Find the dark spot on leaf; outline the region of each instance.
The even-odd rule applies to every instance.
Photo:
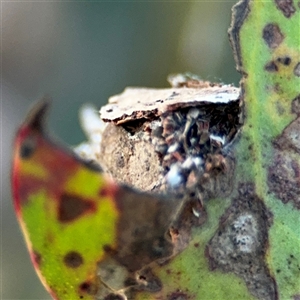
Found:
[[[289,18],[294,14],[296,10],[293,3],[293,0],[275,0],[276,4],[276,7],[282,12],[285,17]]]
[[[284,35],[282,34],[278,25],[276,24],[269,23],[264,27],[262,36],[263,36],[264,41],[265,41],[269,48],[274,49],[278,47],[283,40],[284,39]]]
[[[108,295],[103,299],[106,300],[125,300],[124,296],[118,294],[114,294],[112,293]]]
[[[274,61],[270,61],[272,62],[268,62],[265,66],[264,69],[269,72],[276,72],[278,71],[278,67],[275,63]]]
[[[42,257],[40,253],[34,250],[32,254],[32,258],[34,262],[37,266],[40,266],[42,259]]]
[[[19,154],[22,160],[23,159],[27,159],[31,157],[34,153],[36,149],[37,145],[36,137],[32,135],[30,135],[25,139],[21,145],[20,149],[20,153]]]
[[[97,293],[98,289],[97,285],[96,284],[92,282],[87,281],[85,282],[84,282],[79,286],[80,292],[87,293],[85,294],[91,295],[95,295]]]
[[[287,56],[283,56],[285,57],[281,57],[277,58],[277,61],[282,64],[286,66],[290,65],[291,61],[291,58]]]
[[[65,265],[70,268],[77,268],[81,265],[83,264],[83,259],[81,255],[77,252],[73,251],[70,251],[65,255],[63,260]]]
[[[297,64],[294,69],[294,72],[295,76],[300,77],[300,62],[298,63]]]
[[[67,194],[63,194],[60,199],[59,202],[58,214],[58,218],[60,222],[67,222],[72,221],[76,219],[86,213],[90,211],[94,211],[95,209],[95,205],[92,201],[83,199],[77,196]]]

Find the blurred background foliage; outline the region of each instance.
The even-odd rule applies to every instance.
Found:
[[[108,97],[121,92],[127,86],[168,87],[167,74],[190,71],[199,75],[204,79],[237,84],[240,77],[235,70],[235,65],[227,35],[227,31],[230,21],[231,8],[235,1],[192,1],[137,1],[84,1],[63,2],[37,1],[2,2],[2,110],[1,125],[2,129],[1,144],[1,212],[2,216],[1,245],[1,299],[50,299],[37,278],[32,266],[13,212],[9,178],[13,136],[18,125],[23,119],[30,105],[40,97],[46,94],[54,98],[49,123],[52,132],[68,144],[77,144],[84,139],[77,117],[78,110],[83,103],[90,102],[99,107],[107,102]]]

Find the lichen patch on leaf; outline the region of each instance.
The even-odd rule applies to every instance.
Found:
[[[300,117],[298,117],[298,118],[290,123],[279,137],[275,140],[275,144],[279,149],[284,150],[290,150],[299,154],[300,154],[300,130],[299,132],[300,125]]]
[[[270,191],[274,193],[284,204],[289,202],[293,204],[295,208],[300,209],[300,163],[298,154],[292,154],[288,151],[280,151],[276,149],[274,151],[274,157],[272,165],[268,168],[268,184]]]
[[[268,245],[268,229],[272,222],[272,218],[262,200],[255,194],[255,190],[253,184],[241,184],[239,187],[239,195],[232,200],[232,204],[221,218],[219,228],[214,236],[208,244],[206,250],[212,270],[216,269],[220,269],[226,272],[232,272],[244,279],[251,293],[259,299],[276,299],[277,288],[275,283],[265,262],[265,257]]]

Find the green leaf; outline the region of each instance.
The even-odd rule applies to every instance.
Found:
[[[264,203],[269,212],[271,223],[268,233],[268,247],[265,260],[276,285],[280,299],[292,299],[300,290],[300,232],[299,228],[300,212],[300,122],[299,118],[300,88],[300,6],[292,1],[257,1],[242,1],[234,7],[234,17],[230,33],[238,69],[243,74],[242,85],[245,104],[245,122],[241,134],[241,139],[237,147],[237,177],[254,184],[256,193]]]

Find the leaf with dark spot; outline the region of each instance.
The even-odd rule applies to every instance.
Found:
[[[63,259],[65,265],[70,268],[77,268],[81,266],[84,262],[83,258],[82,258],[81,254],[78,253],[74,251],[71,251],[66,254]]]
[[[293,0],[275,0],[277,7],[283,14],[286,18],[290,18],[296,11],[295,7],[293,3]]]
[[[300,231],[295,228],[299,228],[299,207],[300,183],[299,179],[300,145],[299,133],[300,129],[298,100],[300,88],[297,67],[300,55],[299,12],[292,0],[277,0],[271,1],[245,0],[234,6],[234,13],[238,12],[242,4],[246,6],[247,15],[242,25],[239,18],[234,19],[230,33],[234,49],[240,49],[236,53],[237,68],[242,71],[242,95],[245,107],[245,121],[239,142],[235,145],[236,153],[236,188],[242,183],[252,182],[254,191],[265,205],[256,215],[261,222],[267,207],[272,217],[272,223],[270,227],[262,226],[265,230],[259,230],[268,240],[263,243],[268,246],[268,251],[262,248],[257,250],[251,260],[251,267],[247,258],[249,254],[241,253],[235,253],[234,249],[251,245],[251,234],[241,240],[242,232],[236,234],[235,239],[230,245],[230,226],[225,229],[224,225],[229,222],[231,216],[224,216],[224,223],[220,224],[219,230],[222,234],[213,238],[208,252],[213,259],[212,267],[236,273],[235,268],[239,269],[240,276],[244,278],[248,276],[251,280],[244,279],[247,285],[254,295],[260,299],[290,299],[299,289],[300,269],[292,274],[285,259],[286,254],[299,249]],[[252,212],[259,203],[245,195],[242,200],[249,202],[248,214]],[[244,263],[244,272],[237,266]],[[226,247],[218,247],[217,242],[226,245]],[[263,241],[262,236],[255,241]],[[235,194],[230,201],[237,199]],[[238,204],[234,203],[236,209]],[[239,46],[234,45],[239,42]]]
[[[276,72],[278,71],[278,67],[275,63],[274,61],[270,61],[272,62],[268,62],[265,66],[264,69],[269,72]]]
[[[90,200],[83,199],[74,195],[64,194],[60,197],[59,201],[58,212],[58,220],[61,222],[68,222],[73,221],[78,218],[81,217],[87,213],[92,213],[94,212],[96,208],[94,202]]]
[[[284,38],[283,34],[282,34],[278,25],[276,24],[267,24],[263,29],[263,38],[269,48],[274,49],[278,47],[282,42]]]
[[[174,246],[168,233],[172,223],[183,203],[174,196],[166,197],[138,192],[130,188],[118,184],[105,176],[98,167],[92,167],[68,149],[63,148],[53,142],[44,134],[43,117],[46,112],[47,105],[43,102],[36,107],[19,130],[16,140],[16,149],[13,168],[14,202],[18,217],[27,240],[33,263],[51,294],[57,299],[80,299],[93,300],[96,294],[103,298],[111,292],[106,281],[102,283],[99,272],[110,282],[112,276],[122,290],[132,272],[143,268],[159,259],[166,259],[172,256]],[[114,265],[114,274],[108,273]]]
[[[20,147],[20,158],[23,159],[27,159],[31,157],[33,155],[37,145],[37,143],[35,135],[29,135],[24,141]]]

